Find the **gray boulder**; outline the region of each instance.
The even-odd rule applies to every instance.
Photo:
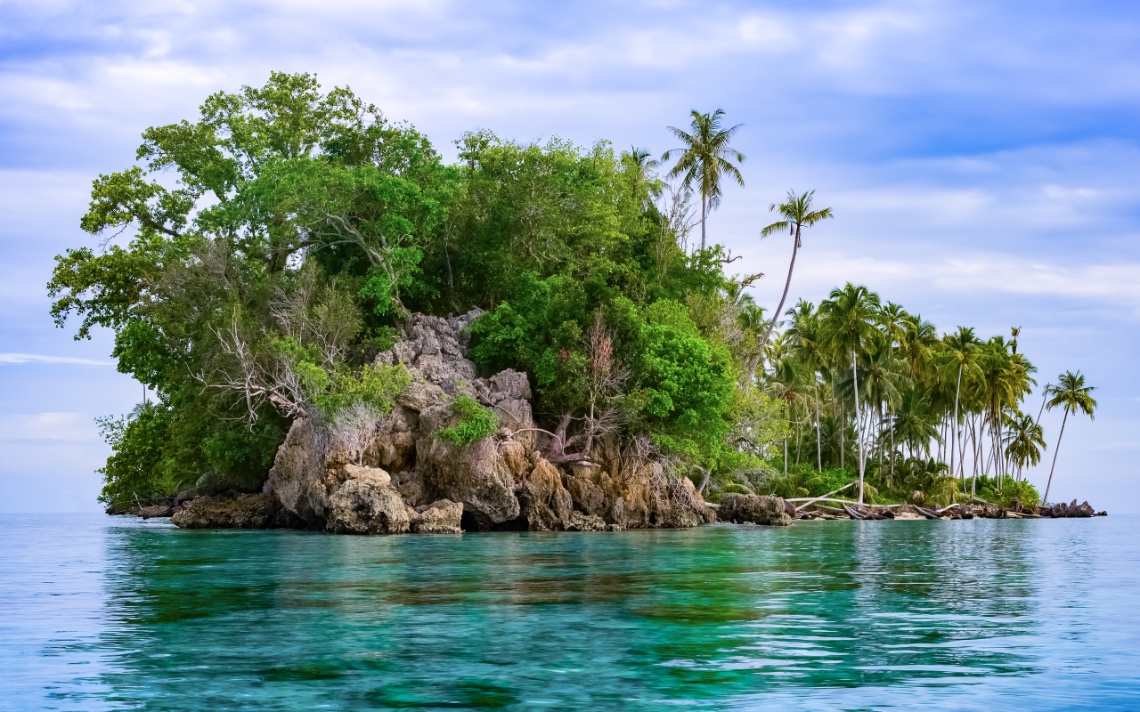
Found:
[[[747,523],[776,526],[786,526],[792,524],[792,518],[788,515],[785,501],[779,497],[771,496],[731,494],[723,500],[717,513],[717,518],[724,522]]]
[[[411,523],[412,532],[427,534],[456,534],[462,532],[461,525],[463,507],[461,503],[444,500],[439,500],[421,509]]]
[[[353,467],[348,473],[348,477],[330,498],[326,527],[330,532],[356,534],[400,534],[410,531],[410,519],[402,497],[392,485],[390,476],[383,470],[376,468]]]
[[[264,494],[247,494],[232,498],[213,496],[199,497],[189,502],[187,507],[174,513],[170,520],[178,527],[189,529],[226,528],[233,529],[252,529],[297,528],[304,525],[301,521],[282,510],[274,497]]]

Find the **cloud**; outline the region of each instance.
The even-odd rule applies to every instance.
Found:
[[[25,364],[62,364],[96,366],[114,366],[115,362],[111,361],[82,358],[47,355],[18,353],[0,353],[0,365]]]
[[[98,439],[97,428],[91,420],[76,412],[46,412],[34,414],[21,414],[0,416],[0,440],[40,440],[85,441]]]

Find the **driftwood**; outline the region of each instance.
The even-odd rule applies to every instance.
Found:
[[[820,497],[810,499],[803,504],[795,508],[797,512],[818,501],[826,500],[851,486],[856,483],[854,481]],[[799,501],[798,500],[785,500],[788,501]]]
[[[854,520],[862,520],[866,519],[866,516],[856,510],[852,508],[846,504],[842,505],[842,507],[845,512]]]
[[[941,518],[934,510],[921,507],[915,504],[913,508],[925,517],[930,520],[937,520]]]

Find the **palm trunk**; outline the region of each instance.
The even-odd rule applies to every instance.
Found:
[[[954,472],[954,463],[955,449],[959,439],[958,427],[959,411],[960,388],[963,369],[962,364],[960,364],[959,375],[958,373],[955,401],[952,436],[954,435],[951,446],[951,459],[950,470],[952,476]]]
[[[1058,440],[1053,459],[1045,493],[1042,502],[1042,506],[1046,505],[1048,501],[1048,495],[1051,487],[1051,483],[1053,476],[1057,459],[1059,452],[1059,448],[1067,419],[1068,409],[1066,406],[1064,414],[1062,425],[1059,433]]]
[[[785,285],[781,298],[775,311],[772,315],[769,325],[760,344],[761,353],[782,312],[790,287],[790,283],[798,250],[800,246],[800,228],[797,224],[792,257],[790,263]]]
[[[839,427],[840,451],[840,468],[845,470],[845,442],[846,420],[846,415],[845,402],[841,407]]]
[[[859,491],[858,504],[864,504],[864,479],[865,463],[861,433],[857,427],[856,435],[858,448],[859,466]],[[859,413],[859,400],[857,374],[856,354],[853,349],[852,357],[856,423],[858,423]]]
[[[819,410],[819,402],[817,398],[815,405],[816,411],[817,450],[817,466],[819,471],[822,472],[822,460],[821,437],[821,430]]]
[[[703,251],[706,247],[706,225],[707,211],[706,198],[702,191],[701,208],[701,250]]]

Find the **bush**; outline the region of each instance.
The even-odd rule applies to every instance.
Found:
[[[451,414],[459,416],[459,421],[456,425],[439,430],[437,434],[440,438],[465,447],[493,434],[498,428],[498,420],[493,413],[468,396],[458,396],[451,406]]]

